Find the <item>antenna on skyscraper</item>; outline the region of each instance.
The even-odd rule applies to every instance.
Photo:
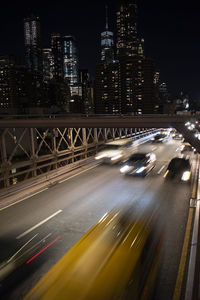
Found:
[[[108,6],[106,4],[105,8],[106,12],[106,31],[108,31]]]

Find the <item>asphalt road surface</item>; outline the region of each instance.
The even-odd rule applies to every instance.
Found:
[[[180,142],[169,139],[166,143],[157,144],[147,143],[138,147],[140,151],[153,151],[157,157],[156,167],[144,178],[138,177],[124,176],[119,173],[120,165],[113,166],[105,165],[94,166],[87,170],[70,173],[66,180],[46,190],[19,203],[0,211],[0,261],[2,262],[14,255],[25,253],[26,263],[15,273],[7,281],[1,299],[22,299],[35,284],[64,253],[74,245],[89,228],[93,225],[107,212],[116,206],[132,204],[133,209],[139,212],[143,212],[149,207],[159,207],[161,215],[165,222],[164,256],[162,262],[160,279],[158,283],[158,299],[172,299],[174,290],[184,237],[192,188],[192,184],[180,182],[170,182],[164,180],[163,175],[171,158],[180,153]],[[196,161],[196,155],[192,154],[191,158],[194,168]],[[27,254],[26,249],[30,250]]]

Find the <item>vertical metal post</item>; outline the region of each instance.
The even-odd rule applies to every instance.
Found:
[[[94,140],[95,144],[98,144],[98,137],[97,132],[97,128],[94,128]]]
[[[119,137],[122,138],[122,128],[119,128]]]
[[[115,128],[112,128],[112,135],[114,141],[115,139]]]
[[[127,128],[125,128],[125,137],[127,137]]]
[[[29,129],[30,145],[31,159],[33,163],[32,164],[33,171],[32,172],[32,177],[36,177],[37,175],[37,171],[36,167],[37,165],[36,161],[35,148],[34,137],[33,128],[31,128]]]
[[[104,132],[103,130],[104,134],[104,140],[106,143],[107,139],[107,128],[104,128]]]
[[[74,150],[73,135],[73,128],[70,128],[69,131],[69,137],[70,143],[70,147],[72,154],[73,158],[72,156],[72,164],[74,161]]]
[[[83,145],[85,149],[85,153],[84,157],[86,158],[88,153],[87,152],[88,148],[87,145],[88,147],[87,141],[86,132],[86,128],[82,128],[82,135],[83,141]]]
[[[56,139],[56,130],[57,129],[53,128],[51,134],[52,132],[52,145],[54,158],[52,159],[54,160],[53,169],[57,169],[58,165],[57,164],[57,154]]]
[[[94,143],[96,148],[96,152],[97,152],[98,146],[98,139],[97,128],[94,128]]]
[[[5,137],[6,129],[1,131],[0,132],[0,148],[2,163],[2,170],[4,181],[4,187],[9,187],[10,183],[9,176],[9,172],[10,170],[9,165],[7,159],[7,155],[6,146]]]

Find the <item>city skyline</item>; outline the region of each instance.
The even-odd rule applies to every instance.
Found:
[[[40,17],[42,34],[42,47],[46,48],[50,46],[50,35],[54,32],[59,32],[65,35],[71,34],[75,36],[78,42],[80,61],[80,68],[88,68],[94,78],[96,62],[100,60],[101,51],[100,46],[101,33],[105,27],[105,5],[108,4],[109,24],[109,30],[114,31],[116,39],[116,14],[117,6],[113,0],[94,3],[91,1],[85,1],[84,4],[80,1],[75,1],[67,5],[60,4],[55,7],[50,2],[48,6],[46,0],[42,4],[37,1],[28,8],[22,5],[12,4],[13,10],[9,11],[8,4],[4,3],[3,5],[5,13],[1,15],[1,29],[4,25],[4,29],[1,33],[1,38],[2,42],[0,48],[1,55],[13,53],[19,53],[22,57],[24,53],[23,34],[23,20],[32,13],[36,14]],[[150,4],[145,0],[139,2],[139,33],[145,40],[145,52],[147,57],[151,57],[155,60],[157,69],[161,72],[161,81],[166,81],[169,88],[173,95],[177,94],[182,90],[189,93],[196,100],[198,100],[198,71],[199,67],[198,60],[198,51],[199,43],[195,41],[198,34],[197,22],[195,18],[195,9],[186,10],[187,7],[183,5],[179,7],[180,3],[176,2],[172,7],[172,0],[165,4],[165,10],[157,0]]]

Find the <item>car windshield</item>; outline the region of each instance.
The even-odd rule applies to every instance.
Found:
[[[132,155],[129,159],[130,162],[133,162],[143,160],[147,158],[146,155],[147,154],[141,154],[140,153]]]

